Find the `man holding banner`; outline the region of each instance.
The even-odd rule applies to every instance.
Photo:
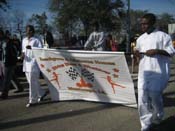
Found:
[[[156,30],[154,26],[156,22],[156,18],[154,14],[149,13],[144,15],[141,19],[141,28],[144,33],[138,38],[136,43],[135,54],[139,57],[140,57],[139,67],[138,80],[138,108],[140,117],[141,127],[141,131],[149,131],[153,124],[159,124],[161,121],[164,115],[162,94],[168,83],[169,78],[170,74],[170,56],[171,56],[175,53],[170,36],[167,34],[161,31]]]
[[[34,37],[34,33],[35,31],[33,26],[31,25],[27,25],[26,30],[27,37],[24,38],[22,42],[22,58],[24,59],[23,62],[23,70],[25,73],[27,80],[29,84],[29,103],[25,106],[28,107],[29,107],[34,104],[41,101],[40,100],[45,96],[47,92],[45,90],[41,89],[39,81],[40,71],[37,64],[34,56],[32,50],[32,48],[42,48],[42,44],[38,39]]]

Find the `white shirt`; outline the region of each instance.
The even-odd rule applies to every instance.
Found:
[[[35,38],[36,37],[31,37],[29,40],[27,36],[26,38],[23,39],[22,44],[22,52],[23,52],[25,56],[24,55],[23,67],[23,71],[26,72],[35,72],[39,70],[38,66],[36,62],[36,60],[33,54],[32,49],[28,49],[25,47],[29,45],[31,46],[31,48],[33,47],[38,48],[42,48],[42,44],[39,39]]]
[[[143,55],[140,61],[139,65],[138,84],[138,88],[145,89],[147,89],[155,91],[162,91],[166,86],[167,85],[170,73],[170,69],[169,67],[170,61],[170,57],[161,55],[156,55],[152,57],[151,57],[144,55]],[[158,49],[167,51],[170,55],[174,55],[175,51],[173,47],[171,39],[169,35],[163,32],[154,30],[156,31],[149,34],[145,33],[143,34],[137,39],[136,48],[139,52],[143,52],[143,53],[150,49]]]
[[[96,32],[92,32],[89,37],[84,46],[85,48],[99,51],[104,51],[106,48],[106,44],[105,33],[103,32],[98,32],[94,31]]]

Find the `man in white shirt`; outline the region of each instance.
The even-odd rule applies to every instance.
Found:
[[[154,26],[156,22],[156,18],[154,14],[149,13],[144,15],[141,19],[141,28],[143,32],[143,34],[137,39],[136,44],[135,52],[136,56],[140,57],[139,67],[138,78],[138,107],[140,118],[141,127],[141,131],[150,131],[150,128],[155,124],[159,124],[163,118],[164,114],[163,107],[163,100],[162,96],[163,92],[166,87],[167,86],[170,74],[170,57],[175,53],[172,43],[171,39],[169,35],[161,31],[158,31]]]
[[[26,30],[27,37],[24,38],[22,42],[22,56],[24,60],[23,61],[23,70],[25,73],[27,80],[29,84],[29,102],[26,106],[26,107],[30,107],[31,105],[35,104],[41,100],[47,93],[45,90],[40,87],[39,79],[40,73],[40,71],[35,58],[32,51],[32,48],[42,48],[42,44],[39,39],[38,39],[35,37],[34,36],[35,31],[33,26],[31,25],[27,25]]]
[[[99,24],[96,22],[94,25],[94,30],[90,35],[84,46],[85,49],[88,50],[101,51],[105,51],[106,49],[106,37],[104,32],[100,31],[99,30]]]

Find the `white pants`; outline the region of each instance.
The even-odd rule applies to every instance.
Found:
[[[29,103],[34,103],[38,102],[38,99],[42,97],[40,96],[43,96],[45,92],[45,90],[40,87],[39,79],[40,73],[41,72],[25,72],[26,77],[29,84]]]
[[[147,90],[138,89],[138,109],[140,117],[141,126],[142,130],[149,128],[151,124],[155,121],[155,122],[159,120],[162,120],[164,113],[163,109],[163,105],[162,92],[155,91],[151,91]]]

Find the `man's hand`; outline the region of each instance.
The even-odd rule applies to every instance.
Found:
[[[25,55],[24,54],[23,52],[20,57],[20,60],[23,60]]]
[[[29,45],[26,46],[27,49],[31,49],[31,46]]]
[[[155,55],[161,55],[170,57],[170,54],[164,50],[156,49],[149,49],[151,50],[147,50],[145,54],[146,55],[151,57]]]
[[[133,52],[135,57],[141,58],[140,57],[140,52],[138,50],[134,50],[134,52]]]
[[[145,53],[145,55],[152,57],[153,56],[157,54],[158,54],[158,50],[156,49],[149,49],[151,50],[147,50]]]

